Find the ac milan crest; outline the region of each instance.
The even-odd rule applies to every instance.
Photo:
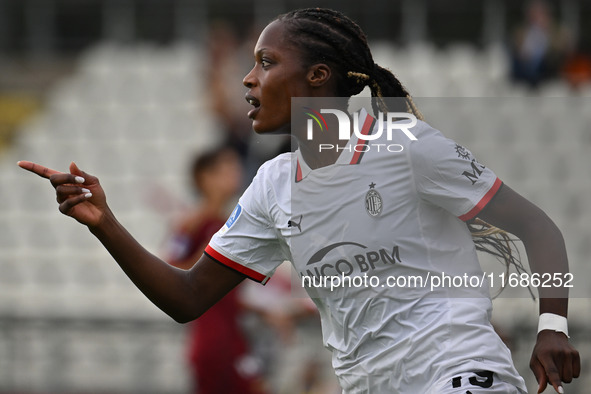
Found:
[[[471,156],[470,152],[464,147],[458,144],[456,144],[455,147],[455,149],[458,155],[458,157],[463,159],[470,160],[470,156]]]
[[[381,196],[375,188],[376,184],[372,182],[369,186],[370,190],[366,193],[365,200],[365,207],[368,214],[373,217],[377,217],[382,211],[383,205],[383,201]]]

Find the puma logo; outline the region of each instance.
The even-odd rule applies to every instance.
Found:
[[[301,233],[301,223],[303,216],[304,215],[300,215],[299,220],[299,222],[295,222],[294,220],[289,220],[287,224],[288,228],[291,228],[296,227]]]

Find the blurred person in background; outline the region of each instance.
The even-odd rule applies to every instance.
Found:
[[[573,52],[573,38],[566,28],[557,24],[553,16],[549,5],[544,0],[534,0],[529,2],[525,10],[525,22],[517,29],[510,44],[511,72],[511,78],[516,82],[521,82],[532,88],[536,88],[543,81],[559,77],[561,69],[566,59]]]
[[[340,393],[339,386],[331,366],[330,353],[325,351],[322,342],[322,336],[318,311],[314,303],[297,283],[292,283],[292,271],[290,263],[286,262],[280,265],[273,276],[273,280],[268,282],[265,286],[257,286],[255,282],[249,281],[243,285],[244,290],[244,301],[264,320],[265,326],[258,325],[251,330],[251,341],[268,350],[267,371],[268,380],[274,394],[325,394]]]
[[[244,163],[248,154],[248,148],[252,133],[250,124],[243,114],[248,106],[243,100],[239,100],[241,93],[241,79],[244,72],[242,59],[246,58],[242,49],[243,43],[237,36],[230,24],[220,20],[211,23],[208,34],[207,47],[207,54],[208,58],[205,78],[208,89],[208,99],[214,113],[224,132],[223,143],[234,148]]]
[[[289,268],[285,265],[276,274],[273,281],[263,288],[248,281],[237,287],[204,314],[202,318],[189,324],[188,362],[197,394],[223,393],[264,393],[266,389],[272,393],[297,394],[305,392],[328,393],[327,388],[334,388],[335,380],[330,367],[330,360],[322,349],[318,328],[318,314],[311,300],[304,295],[292,296]],[[234,147],[224,146],[209,150],[196,156],[191,166],[191,184],[201,200],[192,212],[187,212],[173,230],[166,243],[164,252],[166,260],[172,265],[187,270],[199,259],[212,236],[225,224],[230,204],[234,203],[241,186],[243,175],[241,160]]]
[[[263,380],[260,369],[260,363],[250,350],[247,336],[241,324],[247,309],[241,300],[242,285],[230,292],[206,313],[200,320],[189,325],[189,337],[188,362],[196,393],[203,394],[237,393],[254,394],[265,393]],[[185,270],[189,270],[202,254],[212,235],[222,227],[228,216],[228,209],[234,201],[241,187],[243,171],[239,156],[233,148],[223,146],[198,155],[191,166],[191,181],[200,198],[199,204],[192,212],[188,212],[173,231],[165,247],[166,260],[172,265]]]
[[[252,179],[261,164],[279,154],[289,150],[290,140],[287,136],[275,136],[271,138],[262,138],[253,132],[250,120],[243,114],[249,110],[249,105],[243,99],[242,77],[248,72],[251,55],[251,49],[257,39],[252,28],[248,34],[238,36],[230,23],[223,20],[216,20],[211,23],[208,34],[207,46],[208,58],[206,71],[206,81],[208,88],[208,100],[218,123],[222,126],[224,144],[233,147],[240,156],[243,166],[246,180]]]
[[[591,50],[579,50],[568,59],[565,63],[562,72],[564,78],[574,92],[579,92],[587,86],[591,84]]]

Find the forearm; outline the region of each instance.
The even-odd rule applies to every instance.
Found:
[[[529,264],[533,273],[537,274],[542,281],[548,280],[548,273],[552,279],[547,283],[551,285],[559,284],[555,287],[538,287],[540,299],[540,313],[553,313],[566,316],[568,301],[568,288],[564,287],[565,275],[569,269],[565,244],[561,232],[551,219],[539,208],[513,191],[508,186],[503,185],[489,205],[482,211],[479,217],[491,224],[515,235],[523,242],[526,251]],[[554,280],[555,275],[559,278],[558,282]],[[563,283],[559,283],[561,279]]]
[[[95,235],[131,280],[153,303],[170,316],[177,321],[188,321],[194,306],[190,301],[197,298],[192,295],[193,290],[190,285],[189,276],[187,272],[167,264],[149,252],[136,241],[131,235],[116,219],[112,213],[107,212],[99,225],[88,228]]]
[[[21,161],[17,164],[22,168],[50,181],[55,190],[60,212],[87,226],[102,243],[136,285],[151,301],[177,321],[188,321],[196,303],[195,289],[199,287],[187,272],[168,265],[144,249],[116,220],[106,203],[106,197],[98,178],[79,169],[74,162],[70,164],[70,173],[60,172],[32,162]]]
[[[569,289],[563,285],[569,270],[566,248],[563,237],[559,229],[545,214],[541,214],[540,219],[529,224],[529,229],[522,234],[518,234],[524,245],[532,272],[536,274],[541,278],[552,278],[548,283],[552,287],[538,287],[540,300],[539,305],[539,313],[552,313],[567,317]]]
[[[562,382],[571,382],[573,378],[578,377],[580,372],[580,360],[578,352],[568,341],[568,325],[566,320],[568,309],[568,289],[561,284],[555,287],[539,287],[539,308],[540,318],[538,324],[538,332],[536,342],[530,361],[530,366],[538,382],[538,393],[544,391],[547,384],[551,384],[557,393],[563,393]],[[539,221],[531,223],[529,231],[521,237],[525,247],[532,272],[539,275],[553,278],[558,277],[564,279],[568,269],[568,262],[563,237],[555,224],[544,214]],[[551,315],[558,315],[565,318],[556,317]]]
[[[479,215],[484,220],[517,236],[524,244],[531,270],[542,278],[544,274],[550,274],[553,287],[538,287],[540,298],[540,313],[550,313],[566,317],[568,306],[568,290],[563,283],[554,284],[554,274],[563,278],[568,271],[568,262],[563,238],[558,228],[543,211],[513,191],[505,185],[498,191],[496,196]],[[568,342],[564,329],[564,319],[558,318],[558,321],[551,317],[554,321],[544,323],[541,328],[532,355],[530,366],[535,375],[539,385],[538,392],[542,392],[549,382],[557,392],[562,392],[561,381],[569,382],[580,374],[580,360],[578,352]]]

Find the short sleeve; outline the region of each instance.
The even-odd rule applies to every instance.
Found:
[[[502,184],[501,180],[489,168],[478,162],[469,150],[436,132],[418,139],[410,145],[410,156],[417,190],[420,197],[432,203],[445,209],[464,221],[472,219],[490,202]]]
[[[244,274],[251,279],[265,284],[272,275],[277,267],[284,261],[288,259],[285,253],[271,217],[269,208],[270,202],[269,188],[265,188],[264,175],[259,172],[251,184],[243,194],[234,210],[222,228],[214,234],[205,250],[206,254],[218,262]]]

